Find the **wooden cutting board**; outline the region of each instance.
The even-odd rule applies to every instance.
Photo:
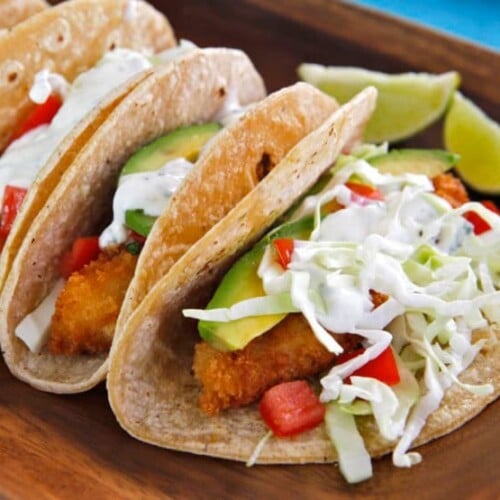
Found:
[[[374,479],[356,486],[347,486],[334,465],[261,466],[248,469],[242,464],[163,450],[138,442],[127,435],[117,424],[108,405],[104,385],[82,395],[58,396],[39,392],[12,378],[0,360],[0,498],[315,498],[381,497],[386,498],[500,498],[500,424],[500,402],[493,404],[474,420],[450,435],[422,447],[423,463],[409,470],[394,469],[389,456],[374,463]],[[242,48],[251,55],[271,91],[295,81],[295,67],[302,61],[362,66],[387,71],[427,70],[432,71],[459,70],[463,78],[463,89],[496,119],[500,120],[500,55],[483,49],[352,5],[326,0],[212,0],[154,1],[167,14],[178,34],[201,45],[222,45]],[[412,145],[441,146],[439,124],[412,141]]]

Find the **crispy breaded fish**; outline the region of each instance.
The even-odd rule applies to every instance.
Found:
[[[203,384],[203,391],[200,397],[200,407],[207,413],[213,415],[224,409],[246,405],[255,401],[269,388],[278,383],[311,376],[328,368],[334,363],[336,355],[330,352],[317,340],[304,317],[300,314],[290,314],[267,333],[253,340],[242,350],[230,352],[222,352],[215,349],[204,341],[196,345],[193,367],[196,378]],[[345,350],[351,350],[357,346],[359,337],[349,334],[331,334]]]
[[[133,276],[137,261],[137,257],[123,249],[116,253],[101,253],[98,259],[86,266],[80,271],[72,274],[58,297],[52,323],[52,328],[49,346],[50,351],[55,354],[65,354],[69,355],[103,353],[108,352],[111,345],[117,318],[128,286]]]
[[[445,173],[432,178],[435,191],[435,194],[448,201],[453,208],[456,208],[469,201],[469,196],[463,184],[460,179],[451,174]]]

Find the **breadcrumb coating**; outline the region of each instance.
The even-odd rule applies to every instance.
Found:
[[[224,409],[246,405],[255,401],[269,388],[280,383],[312,376],[332,366],[337,356],[330,352],[318,341],[302,314],[290,314],[268,332],[252,341],[242,350],[227,352],[218,351],[205,342],[196,344],[193,368],[195,376],[202,384],[203,390],[199,401],[201,409],[212,416]],[[345,350],[349,351],[357,347],[360,338],[351,334],[331,334]]]
[[[448,201],[453,208],[456,208],[469,201],[469,196],[461,180],[449,173],[443,173],[433,178],[433,183],[436,195],[437,195]]]
[[[116,322],[126,292],[135,270],[137,257],[122,249],[117,252],[110,253],[102,252],[97,259],[93,261],[79,271],[72,274],[57,299],[52,322],[49,350],[54,354],[74,355],[83,354],[95,354],[108,352],[113,338]]]

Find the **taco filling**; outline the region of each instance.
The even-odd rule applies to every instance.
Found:
[[[461,182],[446,171],[457,159],[445,152],[413,150],[386,152],[383,147],[365,146],[344,157],[278,228],[276,228],[231,267],[205,310],[185,309],[183,315],[200,320],[198,329],[203,341],[196,346],[192,370],[201,385],[200,408],[210,415],[258,401],[262,417],[277,437],[291,436],[323,423],[338,453],[340,469],[349,482],[358,482],[372,476],[370,458],[356,425],[356,419],[371,414],[382,437],[394,443],[393,461],[396,466],[409,467],[422,459],[418,453],[407,453],[429,416],[439,405],[447,388],[456,383],[478,395],[491,394],[492,385],[465,385],[457,379],[488,341],[487,327],[499,322],[500,286],[500,217],[493,203],[471,202]],[[304,380],[314,376],[320,378],[314,392]]]
[[[154,223],[164,210],[172,196],[192,169],[203,146],[220,131],[221,125],[215,122],[202,125],[196,125],[178,129],[154,141],[137,152],[123,167],[113,201],[113,220],[99,237],[81,239],[76,241],[71,251],[62,258],[61,273],[67,280],[55,303],[48,346],[50,353],[71,355],[108,353],[111,344],[117,320],[125,294],[134,274],[139,254]]]

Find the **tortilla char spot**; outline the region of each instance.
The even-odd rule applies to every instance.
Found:
[[[121,45],[121,34],[119,30],[114,30],[108,35],[107,40],[107,47],[109,50],[113,50]]]
[[[256,174],[259,181],[266,177],[274,165],[270,153],[264,152],[261,157],[261,158],[256,167]]]
[[[221,98],[225,97],[226,93],[226,91],[224,87],[220,87],[218,91],[219,97]]]
[[[59,18],[53,22],[48,30],[48,34],[43,41],[43,45],[47,51],[53,53],[58,52],[62,50],[67,47],[71,40],[71,28],[67,20],[62,18]]]
[[[17,86],[20,82],[22,78],[24,71],[24,65],[18,61],[12,60],[7,60],[0,69],[0,87],[13,87]]]

